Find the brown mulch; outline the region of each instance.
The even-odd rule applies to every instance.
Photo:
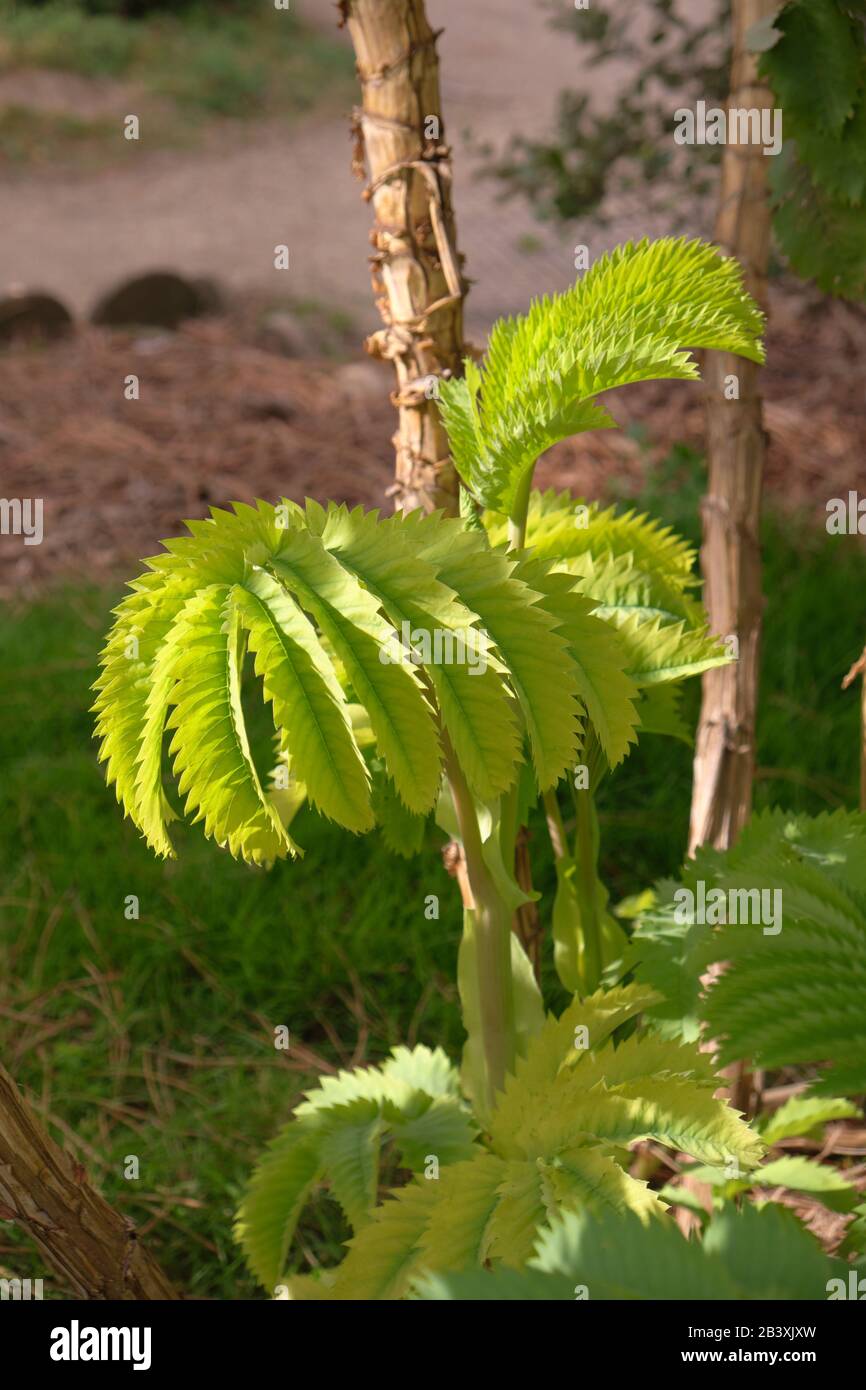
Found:
[[[0,355],[0,496],[44,498],[44,543],[25,547],[19,537],[0,536],[0,596],[29,596],[48,579],[69,576],[103,579],[133,572],[139,557],[154,553],[160,538],[178,533],[184,519],[233,500],[310,496],[385,507],[392,466],[393,409],[388,400],[390,372],[367,360],[343,365],[285,358],[257,347],[243,317],[188,322],[176,334],[117,332],[87,327],[65,342],[5,349]],[[828,498],[866,489],[866,311],[819,298],[801,287],[774,291],[764,384],[769,445],[766,488],[785,504],[807,508],[823,519]],[[701,450],[703,439],[701,392],[687,383],[655,383],[619,393],[613,408],[622,425],[640,423],[652,445],[648,452],[621,430],[593,434],[558,446],[540,464],[536,481],[595,498],[612,490],[638,492],[647,462],[681,441]],[[140,377],[140,400],[124,399],[124,380],[130,373]]]
[[[0,538],[0,591],[28,591],[49,576],[85,573],[96,579],[128,570],[140,556],[154,553],[160,539],[178,533],[185,518],[204,515],[211,504],[288,496],[337,497],[353,503],[380,503],[389,482],[393,410],[388,401],[388,373],[367,362],[347,367],[287,359],[241,342],[230,320],[191,321],[174,334],[139,334],[88,328],[66,342],[5,352],[0,359],[0,488],[4,496],[44,497],[44,541],[26,548],[17,537]],[[140,400],[126,401],[123,382],[130,373],[140,377]]]

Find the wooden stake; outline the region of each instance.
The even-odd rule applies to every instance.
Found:
[[[360,178],[370,169],[364,196],[372,202],[376,223],[371,233],[373,290],[385,325],[365,342],[368,353],[394,363],[398,385],[391,398],[399,413],[399,426],[393,440],[396,452],[395,481],[391,490],[397,510],[442,508],[452,516],[458,513],[458,485],[435,398],[438,377],[462,374],[464,284],[451,199],[451,152],[446,142],[442,120],[435,34],[427,20],[422,0],[341,0],[340,10],[354,43],[363,104],[354,113],[355,150],[354,167]]]
[[[708,486],[703,505],[702,565],[711,630],[722,638],[736,638],[738,653],[732,664],[705,672],[694,763],[689,852],[705,843],[724,850],[734,843],[751,811],[762,603],[759,525],[765,445],[758,365],[734,355],[710,352],[706,362]],[[767,186],[768,160],[760,144],[728,144],[723,151],[720,203],[714,237],[725,252],[741,260],[748,292],[765,308],[770,231],[770,211]],[[746,48],[747,30],[775,10],[775,0],[733,0],[733,56],[729,108],[773,108],[772,92],[757,74],[757,57]],[[730,390],[734,377],[738,384],[738,399],[729,399]]]

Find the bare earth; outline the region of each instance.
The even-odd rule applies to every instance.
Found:
[[[386,492],[392,477],[394,413],[388,399],[389,369],[368,360],[344,364],[291,360],[261,349],[243,318],[190,321],[177,334],[141,335],[87,327],[73,338],[39,349],[18,348],[0,358],[0,490],[5,496],[44,498],[44,542],[25,547],[17,536],[0,537],[0,598],[28,597],[47,580],[68,576],[107,580],[136,572],[138,557],[155,553],[160,539],[178,534],[185,518],[203,515],[211,504],[306,496],[388,507]],[[866,485],[862,440],[866,434],[866,400],[861,386],[866,350],[866,315],[790,290],[774,296],[764,384],[769,441],[767,487],[778,503],[806,508],[823,524],[827,499]],[[701,389],[692,383],[660,382],[610,394],[614,416],[623,426],[639,421],[652,445],[647,456],[623,430],[584,434],[555,448],[540,463],[536,481],[590,498],[637,493],[648,458],[663,455],[675,440],[703,449]],[[121,385],[127,370],[141,377],[141,399],[127,402]]]
[[[45,540],[39,547],[0,537],[0,597],[28,596],[47,579],[67,575],[115,578],[213,502],[308,495],[384,506],[393,465],[389,370],[368,361],[346,364],[289,360],[264,350],[254,326],[256,304],[292,296],[340,306],[363,328],[375,324],[366,260],[370,214],[350,173],[349,112],[339,117],[320,115],[287,129],[275,122],[225,127],[198,151],[148,151],[146,141],[118,165],[87,176],[55,170],[0,175],[0,281],[54,291],[82,316],[112,284],[128,274],[161,267],[212,277],[235,293],[228,317],[186,324],[178,334],[136,335],[86,327],[68,342],[6,350],[0,358],[0,494],[45,499]],[[580,72],[578,45],[546,25],[544,9],[530,0],[428,0],[431,21],[446,28],[440,43],[447,134],[455,148],[458,231],[470,278],[468,333],[478,342],[495,315],[524,308],[532,294],[563,287],[573,280],[573,246],[585,240],[594,255],[628,235],[661,230],[625,212],[602,232],[591,224],[544,232],[519,200],[500,205],[496,185],[476,178],[468,138],[502,147],[513,132],[540,134],[551,125],[557,93],[566,86],[591,87],[603,100],[616,101],[617,91],[598,89],[598,74]],[[783,283],[774,286],[767,371],[768,486],[781,499],[823,516],[827,499],[866,486],[863,440],[866,430],[866,311],[824,302],[805,288]],[[537,479],[590,497],[638,490],[646,460],[627,434],[607,431],[568,442],[542,461]],[[700,390],[678,382],[626,392],[614,402],[615,419],[641,422],[657,454],[678,440],[703,448]],[[132,110],[130,89],[52,74],[35,85],[18,74],[0,78],[0,101],[21,99],[24,85],[33,103],[98,116]],[[330,27],[336,11],[326,0],[297,0],[305,17]],[[284,241],[292,248],[289,276],[273,270],[273,246]],[[125,401],[121,383],[129,371],[141,376],[141,400]],[[707,209],[691,209],[692,231],[707,232]],[[518,249],[521,236],[542,242],[532,253]]]

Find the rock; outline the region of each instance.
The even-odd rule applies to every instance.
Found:
[[[203,306],[202,313],[206,315],[217,315],[223,313],[227,307],[224,293],[217,282],[209,277],[196,277],[190,282],[199,294]]]
[[[105,295],[97,304],[92,314],[92,322],[108,326],[152,326],[173,329],[183,320],[212,313],[221,305],[221,298],[214,282],[207,280],[188,280],[170,272],[152,272],[127,280]]]
[[[270,312],[263,318],[258,336],[258,345],[265,349],[291,358],[307,356],[309,352],[308,331],[296,316],[284,310]]]
[[[50,295],[38,292],[27,293],[17,291],[0,300],[0,343],[23,339],[55,339],[69,334],[74,326],[72,316],[62,303]]]

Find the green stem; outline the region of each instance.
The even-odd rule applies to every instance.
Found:
[[[515,1029],[511,958],[511,915],[497,888],[484,860],[482,842],[474,800],[447,735],[443,734],[445,767],[458,820],[472,902],[464,903],[467,935],[472,947],[467,985],[477,998],[484,1062],[486,1096],[478,1098],[489,1113],[493,1108],[496,1092],[502,1090],[506,1074],[513,1069],[515,1058]]]
[[[518,781],[500,797],[499,831],[500,845],[504,862],[507,866],[513,861],[517,836],[519,828],[517,822],[518,798]]]
[[[577,824],[575,845],[576,881],[584,939],[584,968],[586,993],[593,993],[599,986],[602,971],[601,930],[598,911],[597,870],[598,842],[598,827],[593,796],[589,790],[580,790],[575,794],[576,817]]]
[[[546,818],[551,844],[555,859],[559,861],[568,856],[568,841],[555,789],[548,789],[543,796]]]
[[[522,550],[525,546],[526,531],[529,503],[534,467],[528,469],[519,483],[513,504],[508,517],[508,550]]]

